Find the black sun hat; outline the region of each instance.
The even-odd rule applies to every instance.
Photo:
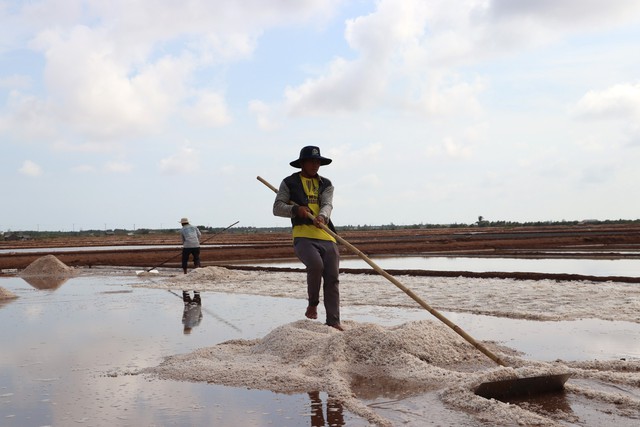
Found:
[[[331,163],[333,159],[326,158],[321,156],[319,147],[313,146],[306,146],[301,149],[300,153],[299,158],[289,163],[292,167],[301,168],[301,160],[312,159],[319,159],[321,165],[327,165]]]

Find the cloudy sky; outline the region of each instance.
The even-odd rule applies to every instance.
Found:
[[[260,175],[275,186],[295,169],[288,165],[305,145],[316,145],[334,162],[319,171],[335,183],[334,222],[339,225],[474,223],[481,216],[488,220],[527,221],[640,218],[640,0],[295,0],[9,0],[0,2],[0,177],[2,184],[0,230],[72,230],[126,228],[177,228],[180,217],[189,216],[194,224],[223,227],[240,220],[239,226],[288,226],[288,220],[271,215],[274,194],[255,178]]]

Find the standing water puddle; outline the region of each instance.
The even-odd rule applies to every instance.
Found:
[[[521,258],[479,257],[404,256],[400,257],[372,257],[373,261],[382,268],[386,270],[423,270],[446,271],[493,272],[526,272],[558,274],[562,273],[598,276],[619,276],[636,277],[640,275],[637,259],[591,259],[557,258]],[[353,256],[340,258],[340,268],[355,269],[371,268],[364,260]],[[253,266],[291,268],[301,268],[300,261],[274,261],[272,262],[258,262],[248,264]],[[237,265],[244,265],[244,263],[237,263]]]

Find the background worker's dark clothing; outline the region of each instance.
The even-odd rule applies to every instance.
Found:
[[[189,258],[192,254],[195,267],[200,267],[200,247],[194,248],[182,248],[182,269],[186,269],[188,264]]]
[[[185,223],[181,230],[181,237],[183,245],[182,256],[182,267],[186,274],[188,262],[190,255],[193,255],[194,267],[200,267],[200,241],[201,233],[199,229],[192,225]]]

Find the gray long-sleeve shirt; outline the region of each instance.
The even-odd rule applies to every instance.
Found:
[[[196,248],[200,246],[200,240],[201,234],[200,230],[196,227],[189,224],[187,224],[182,227],[181,233],[183,245],[184,248]]]

